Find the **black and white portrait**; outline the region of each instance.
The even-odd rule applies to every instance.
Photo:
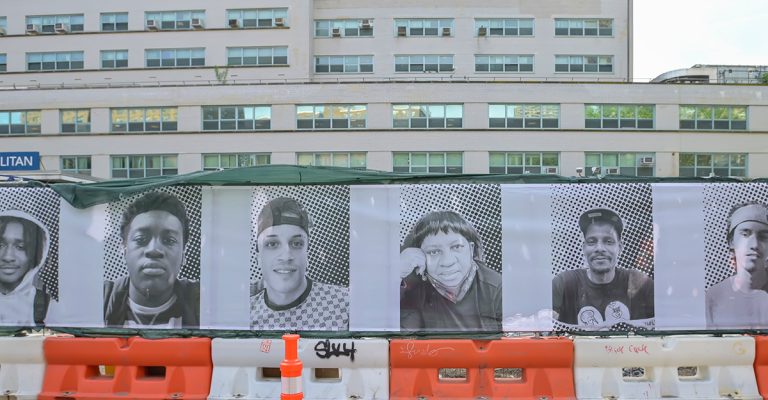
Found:
[[[500,190],[498,185],[404,185],[401,189],[400,219],[401,247],[398,263],[400,294],[400,324],[403,331],[500,331],[502,314],[501,250],[500,246],[501,220]]]
[[[319,330],[340,331],[349,330],[349,188],[345,186],[309,187],[267,187],[254,189],[251,211],[252,231],[252,259],[251,328],[259,330]]]
[[[52,190],[37,188],[4,188],[0,197],[0,326],[31,326],[44,324],[51,302],[58,298],[58,244],[59,204],[58,196]]]
[[[195,187],[174,187],[131,196],[119,202],[109,204],[107,211],[107,226],[110,231],[105,241],[104,322],[109,327],[178,329],[199,327],[200,313],[200,189]]]
[[[553,318],[561,324],[556,330],[580,329],[588,331],[654,329],[654,286],[653,281],[654,253],[651,186],[646,184],[600,184],[596,185],[555,185],[552,189],[552,274],[552,304]]]
[[[768,327],[768,229],[768,185],[760,183],[748,184],[714,184],[704,185],[705,206],[704,211],[705,224],[706,286],[706,320],[708,329],[763,328]]]

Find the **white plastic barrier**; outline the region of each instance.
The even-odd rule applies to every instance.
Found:
[[[0,337],[0,398],[8,397],[14,399],[36,399],[42,388],[46,365],[43,350],[44,336],[31,336],[27,337]]]
[[[321,400],[330,399],[388,399],[389,387],[389,345],[386,339],[318,339],[300,338],[298,347],[299,359],[303,362],[302,383],[304,398]],[[280,339],[217,339],[212,340],[213,374],[209,399],[280,399],[281,385],[279,367],[284,357],[284,342]]]
[[[753,337],[733,335],[721,337],[685,336],[646,338],[574,338],[575,351],[574,374],[577,399],[656,399],[663,398],[700,399],[736,398],[743,399],[760,399],[753,367],[755,344]]]

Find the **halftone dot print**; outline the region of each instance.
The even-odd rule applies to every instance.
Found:
[[[257,238],[258,216],[265,204],[274,198],[285,197],[297,200],[308,213],[312,224],[309,234],[308,264],[307,273],[309,278],[320,282],[349,287],[349,212],[350,192],[348,186],[335,185],[333,186],[288,186],[258,187],[254,188],[251,203],[251,223],[250,256],[251,260],[250,277],[252,282],[259,281],[262,276],[258,253]]]
[[[185,206],[189,221],[189,238],[185,248],[184,261],[179,276],[184,279],[199,280],[200,276],[201,219],[202,196],[200,186],[168,186],[154,191],[167,193],[176,196]],[[128,274],[124,254],[123,244],[120,229],[123,213],[131,203],[150,192],[142,192],[125,197],[118,201],[108,204],[105,214],[107,230],[104,245],[104,280],[115,280]]]
[[[476,228],[484,244],[486,264],[490,268],[500,273],[502,269],[501,248],[501,194],[500,185],[478,184],[451,184],[447,185],[401,185],[400,206],[400,241],[401,245],[409,232],[419,219],[429,212],[445,210],[457,212]]]
[[[650,184],[634,183],[620,183],[622,184],[560,185],[552,185],[552,271],[553,277],[562,271],[584,267],[583,235],[577,222],[582,213],[595,208],[605,208],[616,212],[623,221],[624,227],[622,238],[623,250],[618,262],[619,267],[640,270],[653,279],[654,273],[653,224],[652,215],[652,189]]]
[[[734,274],[735,268],[731,260],[731,254],[727,240],[728,220],[728,215],[732,207],[749,202],[755,202],[768,205],[768,184],[762,183],[713,183],[703,185],[703,212],[705,227],[705,289],[709,288]]]
[[[46,226],[49,236],[49,247],[46,259],[39,273],[47,291],[53,299],[58,300],[59,236],[60,198],[56,192],[47,188],[32,188],[4,187],[0,195],[0,212],[14,210],[20,211],[30,214]]]

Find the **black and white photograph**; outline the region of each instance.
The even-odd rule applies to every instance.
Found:
[[[59,203],[57,194],[49,189],[31,188],[5,188],[0,197],[0,326],[28,326],[43,325],[46,321],[50,305],[58,300],[58,243]]]
[[[704,185],[705,252],[706,258],[706,320],[708,329],[763,328],[768,327],[768,229],[768,185],[757,183],[748,184],[714,184]]]
[[[655,328],[654,307],[654,234],[652,214],[652,192],[649,184],[601,184],[597,185],[553,185],[552,194],[552,317],[556,320],[554,330],[616,331],[651,330]]]
[[[108,204],[106,214],[108,232],[105,236],[104,295],[104,324],[108,327],[171,329],[198,328],[200,324],[200,228],[201,201],[200,189],[195,187],[172,187],[131,196],[121,201]]]
[[[349,329],[349,186],[316,186],[311,187],[267,187],[254,189],[251,210],[251,255],[252,259],[250,304],[251,308],[251,330],[310,330],[345,331]]]
[[[400,326],[402,331],[500,331],[502,315],[501,244],[501,213],[499,185],[403,185],[400,194],[400,219],[401,247],[398,263],[400,294]]]

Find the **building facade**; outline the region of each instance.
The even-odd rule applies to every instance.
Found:
[[[546,173],[568,175],[600,173],[645,176],[768,176],[768,152],[763,134],[768,133],[768,97],[763,86],[632,84],[632,0],[545,1],[491,0],[475,5],[462,0],[390,2],[336,0],[226,1],[108,2],[96,4],[83,0],[63,3],[46,0],[34,4],[14,3],[0,11],[0,144],[1,152],[40,152],[40,173],[81,174],[103,179],[177,174],[201,170],[264,164],[328,165],[416,173]]]

